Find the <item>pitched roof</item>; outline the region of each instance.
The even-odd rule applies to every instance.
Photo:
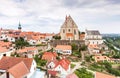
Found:
[[[70,61],[65,58],[61,58],[63,59],[59,60],[55,67],[55,68],[60,65],[61,66],[66,70],[68,70],[70,63]]]
[[[33,60],[33,58],[22,58],[18,57],[20,58],[16,57],[5,57],[7,56],[3,57],[2,58],[0,61],[0,69],[5,70],[7,70],[17,64],[21,62],[22,61],[25,63],[26,67],[30,70]]]
[[[0,53],[8,52],[9,50],[5,47],[0,47]]]
[[[0,41],[0,46],[3,47],[10,47],[10,45],[13,45],[11,44],[13,43],[9,42]]]
[[[57,45],[55,49],[67,50],[71,50],[73,48],[69,45]]]
[[[49,61],[50,61],[54,59],[56,59],[57,53],[55,52],[44,52],[43,57],[42,55],[42,59]]]
[[[22,49],[20,49],[16,52],[20,53],[24,53],[25,52],[38,50],[36,47],[26,47]]]
[[[87,35],[100,35],[100,32],[97,30],[88,30],[86,31]]]
[[[110,58],[106,56],[103,56],[99,55],[97,56],[93,56],[95,57],[95,61],[98,62],[99,61],[110,60]]]
[[[114,76],[110,75],[98,72],[95,73],[95,78],[117,78]]]
[[[78,27],[70,15],[68,17],[67,15],[64,23],[63,22],[62,28],[72,27],[73,28],[78,28]]]
[[[29,73],[29,71],[24,62],[22,60],[21,62],[17,64],[9,69],[8,68],[8,72],[14,76],[16,78],[21,78],[27,74]]]

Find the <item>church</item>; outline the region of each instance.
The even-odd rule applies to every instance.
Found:
[[[79,40],[79,32],[78,27],[70,15],[68,16],[66,16],[65,21],[61,27],[60,32],[61,40]]]

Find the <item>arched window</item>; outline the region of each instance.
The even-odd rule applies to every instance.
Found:
[[[70,32],[70,29],[67,30]]]
[[[65,33],[65,30],[63,28],[63,33]]]
[[[74,30],[74,34],[76,35],[76,30]]]

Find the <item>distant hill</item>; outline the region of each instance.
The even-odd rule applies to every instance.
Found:
[[[120,34],[102,34],[103,37],[120,37]]]

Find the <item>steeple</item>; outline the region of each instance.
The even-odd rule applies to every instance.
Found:
[[[19,23],[18,30],[21,30],[22,28],[20,22]]]

